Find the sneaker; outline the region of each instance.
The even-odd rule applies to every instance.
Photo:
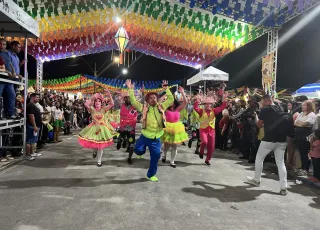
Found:
[[[9,116],[8,119],[14,119],[12,120],[20,119],[20,117],[15,115],[11,115],[13,116]]]
[[[133,162],[131,158],[129,158],[128,157],[127,162],[129,165],[133,164]]]
[[[256,181],[254,178],[247,176],[247,180],[249,184],[259,187],[260,186],[260,182]]]
[[[10,156],[9,156],[4,157],[8,160],[14,160],[14,158]]]
[[[26,158],[24,159],[31,161],[35,160],[35,158],[31,156],[26,156]]]
[[[182,146],[186,146],[186,143],[184,142],[182,142]]]
[[[284,195],[283,196],[287,195],[288,192],[287,189],[281,189],[280,191],[280,195]]]
[[[2,158],[0,161],[1,162],[7,162],[9,160],[5,158]]]
[[[139,155],[141,156],[137,155],[137,159],[143,159],[143,155]]]
[[[170,163],[170,165],[172,168],[176,168],[178,166],[174,163]]]
[[[166,161],[166,157],[162,157],[162,163],[165,163]]]
[[[206,166],[211,167],[211,163],[209,161],[205,161]]]
[[[202,159],[203,159],[203,154],[200,154],[199,152],[199,158]]]
[[[154,182],[158,182],[158,178],[155,176],[151,176],[153,177],[148,178],[149,181]]]
[[[33,157],[38,157],[42,155],[42,154],[39,153],[35,153],[30,155]]]
[[[307,172],[304,170],[299,170],[297,173],[298,176],[307,176]]]

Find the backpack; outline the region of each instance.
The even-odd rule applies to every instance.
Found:
[[[293,134],[293,118],[291,114],[287,112],[284,112],[282,108],[278,105],[271,105],[270,108],[276,113],[278,117],[274,124],[277,128],[282,129],[283,129],[285,134],[288,136],[292,136]]]

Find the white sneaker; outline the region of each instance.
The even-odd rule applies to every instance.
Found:
[[[31,161],[35,160],[35,158],[31,156],[26,156],[26,158],[25,159],[29,161]]]
[[[42,154],[39,153],[35,153],[30,155],[33,157],[38,157],[42,155]]]
[[[7,162],[9,160],[5,158],[2,158],[1,160],[0,158],[0,162]]]
[[[259,187],[260,186],[260,182],[256,181],[254,178],[247,176],[247,180],[249,184]]]
[[[281,189],[280,192],[280,194],[284,196],[287,195],[288,192],[287,189]]]

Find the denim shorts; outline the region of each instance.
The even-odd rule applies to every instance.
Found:
[[[33,144],[37,143],[38,139],[39,133],[35,136],[34,134],[34,130],[33,126],[28,126],[27,124],[26,129],[26,143],[29,144]]]

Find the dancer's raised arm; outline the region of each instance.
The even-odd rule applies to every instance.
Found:
[[[107,90],[106,89],[105,94],[109,99],[109,103],[105,108],[105,112],[106,112],[113,108],[114,104],[114,102],[112,96],[113,95],[111,95],[109,90]]]
[[[200,95],[196,95],[194,98],[195,102],[194,103],[194,111],[200,116],[202,116],[203,111],[200,107],[199,109],[199,105],[201,101],[201,99],[202,99]]]
[[[162,88],[166,91],[167,99],[166,101],[161,104],[162,107],[164,111],[168,109],[172,104],[174,102],[174,98],[168,86],[168,81],[164,80],[163,81]]]
[[[129,93],[130,101],[132,105],[133,106],[138,110],[136,111],[142,112],[143,106],[141,102],[140,104],[140,102],[136,100],[136,98],[134,94],[134,84],[132,84],[130,79],[127,79],[126,82],[126,84],[129,90]]]
[[[91,98],[85,101],[84,105],[88,112],[91,113],[92,111],[91,110],[92,104],[93,106],[92,98],[91,96]]]
[[[185,94],[184,89],[184,88],[180,86],[179,85],[178,90],[181,94],[183,99],[182,103],[177,107],[177,111],[179,111],[179,112],[185,108],[188,102],[188,100]]]

